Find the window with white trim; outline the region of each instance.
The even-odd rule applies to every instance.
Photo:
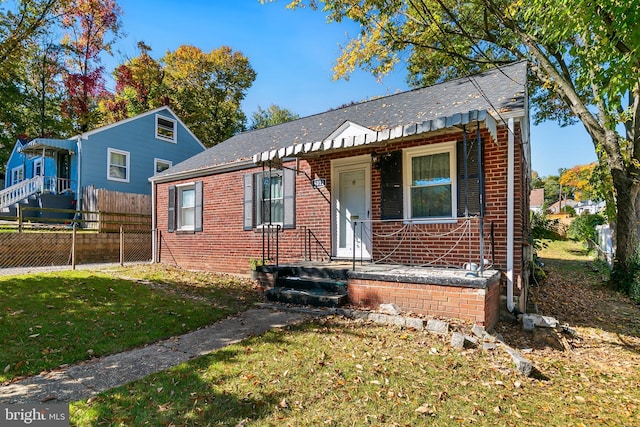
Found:
[[[166,141],[172,142],[176,143],[177,125],[176,120],[160,115],[156,115],[156,123],[155,130],[156,138]]]
[[[270,173],[268,172],[256,174],[256,210],[257,225],[278,224],[282,224],[284,219],[283,177],[281,171],[273,171]]]
[[[178,195],[177,204],[178,202],[177,218],[178,230],[193,230],[195,225],[195,185],[191,184],[191,185],[177,187]]]
[[[24,180],[24,166],[22,165],[17,167],[16,167],[11,170],[11,185],[14,185]]]
[[[33,177],[43,175],[43,162],[42,157],[38,159],[34,160],[33,167]]]
[[[456,147],[455,142],[418,147],[404,150],[404,158],[405,172],[404,176],[405,210],[405,219],[434,219],[451,218],[457,214],[456,205]]]
[[[172,232],[177,231],[185,231],[196,232],[203,231],[203,181],[198,181],[190,183],[182,184],[168,187],[168,231]]]
[[[107,159],[108,157],[107,172],[107,179],[115,181],[125,182],[129,182],[130,176],[130,152],[108,148]]]
[[[154,175],[162,172],[168,169],[172,166],[172,162],[166,160],[155,158],[154,161]]]

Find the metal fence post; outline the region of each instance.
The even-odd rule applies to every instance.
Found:
[[[120,225],[120,265],[123,266],[124,264],[124,234],[123,227],[124,226]]]
[[[72,229],[72,239],[71,256],[72,270],[76,270],[76,223],[74,222]]]

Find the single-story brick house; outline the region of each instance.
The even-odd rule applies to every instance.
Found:
[[[491,328],[497,322],[501,294],[506,294],[508,310],[515,310],[514,295],[526,296],[530,166],[529,123],[526,62],[519,62],[476,75],[355,104],[267,128],[241,133],[152,177],[156,261],[186,268],[248,274],[251,259],[262,259],[270,265],[260,268],[262,285],[277,285],[283,276],[292,276],[293,266],[312,263],[313,268],[343,270],[341,277],[351,304],[374,307],[381,303],[394,303],[407,311],[468,319]]]

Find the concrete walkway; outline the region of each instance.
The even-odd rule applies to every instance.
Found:
[[[207,354],[251,336],[258,335],[270,329],[281,327],[308,319],[313,316],[327,314],[322,310],[308,310],[301,312],[274,310],[265,305],[265,308],[255,308],[191,333],[169,339],[141,348],[92,360],[50,372],[31,377],[0,387],[0,404],[64,403],[88,398],[102,391],[122,385],[150,374],[164,370],[199,356]]]

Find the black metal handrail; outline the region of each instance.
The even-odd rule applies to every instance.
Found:
[[[320,248],[327,259],[331,260],[331,254],[317,237],[313,231],[313,230],[307,227],[304,227],[306,231],[303,236],[304,240],[304,258],[309,261],[312,261],[313,255],[312,240],[315,241],[315,247]]]

